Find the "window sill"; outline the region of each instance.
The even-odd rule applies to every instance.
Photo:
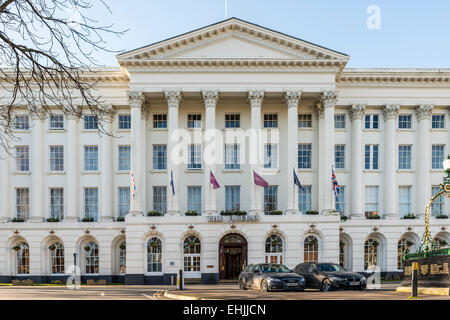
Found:
[[[263,127],[262,130],[267,131],[278,131],[281,129],[278,127],[267,127],[269,128]]]
[[[31,171],[16,171],[11,174],[15,175],[31,175]]]
[[[399,169],[398,168],[397,173],[413,173],[416,171],[412,170],[409,170],[411,169],[403,170]]]
[[[31,133],[31,130],[19,129],[13,129],[13,133]]]
[[[130,174],[130,172],[128,169],[127,171],[123,170],[124,171],[119,170],[115,172],[117,173],[116,174],[120,175],[124,174],[128,174],[126,175]]]
[[[242,173],[243,171],[243,169],[225,169],[221,172],[226,173]]]
[[[396,129],[397,132],[413,132],[416,130],[412,129]]]
[[[377,174],[382,172],[382,171],[378,169],[374,170],[370,169],[364,169],[363,172],[366,173],[377,173]]]
[[[448,129],[444,128],[437,128],[433,129],[430,129],[430,132],[448,132]]]
[[[441,173],[441,175],[444,171],[443,167],[442,169],[430,169],[430,173]]]
[[[335,167],[335,172],[338,173],[347,173],[349,172],[345,169],[336,169]]]
[[[334,132],[344,132],[342,133],[347,132],[350,130],[346,129],[335,129],[337,128],[333,129],[336,131]]]
[[[381,130],[379,129],[364,129],[361,131],[366,132],[381,132]]]
[[[121,133],[130,133],[131,131],[131,129],[117,129],[116,132]]]
[[[303,128],[298,128],[299,131],[315,131],[315,129],[311,127],[301,127]]]
[[[280,170],[279,169],[275,169],[274,167],[274,169],[264,168],[265,169],[261,169],[261,174],[276,174],[280,172]]]
[[[297,172],[311,172],[311,173],[315,171],[311,168],[299,168],[298,167]]]
[[[151,131],[168,131],[168,128],[152,128]]]
[[[83,129],[79,131],[82,133],[93,133],[98,132],[98,129]]]
[[[162,272],[146,272],[145,275],[148,276],[161,276],[165,274]]]
[[[61,133],[63,134],[67,132],[66,131],[65,129],[50,129],[46,131],[48,134]]]
[[[65,171],[49,171],[48,170],[47,175],[64,175],[66,174]]]
[[[150,173],[162,173],[167,174],[168,170],[167,172],[167,169],[162,169],[160,170],[156,169],[152,169],[154,170],[149,170]]]
[[[84,175],[100,175],[100,171],[82,171],[81,174]]]
[[[185,169],[185,172],[188,173],[203,173],[203,169]]]
[[[235,127],[233,128],[223,128],[223,131],[231,131],[231,132],[243,130],[242,129],[241,127]]]

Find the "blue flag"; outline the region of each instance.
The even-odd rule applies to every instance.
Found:
[[[293,169],[294,180],[294,184],[298,186],[300,189],[304,191],[304,190],[296,173],[295,169]]]
[[[171,180],[170,185],[171,183],[172,191],[173,195],[175,195],[174,182],[173,177],[173,173],[171,170]]]

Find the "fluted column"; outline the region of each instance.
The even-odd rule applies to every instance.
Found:
[[[319,155],[319,186],[318,190],[319,200],[319,212],[328,212],[333,209],[333,196],[334,198],[331,182],[331,170],[334,163],[334,108],[337,101],[337,91],[326,91],[321,94],[320,102],[319,117],[323,119],[318,121],[323,128],[319,128],[319,139],[321,146],[319,146],[320,150]]]
[[[11,216],[10,207],[10,201],[9,194],[10,196],[9,187],[9,156],[7,152],[0,146],[0,174],[1,178],[0,185],[0,201],[1,205],[0,216],[0,223],[5,221]]]
[[[298,106],[302,92],[300,91],[287,91],[284,95],[285,102],[288,109],[287,122],[287,141],[286,164],[286,174],[287,196],[288,201],[287,206],[287,214],[295,214],[299,212],[297,203],[296,188],[293,182],[294,181],[293,170],[297,170],[297,150],[298,148],[297,143],[298,121]]]
[[[216,192],[210,182],[210,172],[215,173],[217,149],[215,131],[215,116],[216,106],[219,96],[218,90],[202,90],[202,96],[205,107],[206,116],[205,123],[205,140],[206,144],[205,148],[214,152],[208,152],[209,157],[205,159],[204,166],[205,166],[203,191],[204,197],[204,213],[210,215],[217,213],[216,204]]]
[[[430,173],[431,165],[430,122],[432,113],[433,105],[429,104],[418,105],[416,109],[416,114],[418,122],[418,149],[416,153],[418,155],[417,168],[416,199],[416,207],[417,213],[420,218],[424,217],[427,204],[431,195]]]
[[[383,153],[384,165],[383,176],[384,184],[383,182],[384,197],[383,201],[384,203],[383,216],[387,219],[393,219],[397,218],[397,204],[396,200],[397,188],[397,183],[396,160],[398,156],[396,148],[396,120],[398,115],[399,105],[389,104],[384,107],[383,112],[385,121],[384,138],[384,148]]]
[[[101,221],[112,221],[113,219],[112,194],[113,196],[113,175],[114,177],[112,162],[113,157],[112,154],[112,123],[114,119],[115,112],[113,112],[109,119],[103,122],[103,128],[106,133],[103,134],[101,140],[102,159],[101,182],[101,198],[102,202],[101,211]],[[115,111],[113,106],[109,106],[111,110]]]
[[[150,210],[147,207],[147,178],[146,180],[147,174],[147,162],[146,153],[147,147],[146,143],[147,143],[146,135],[147,125],[147,121],[149,113],[149,106],[148,101],[144,101],[144,102],[141,108],[141,128],[140,126],[141,134],[141,141],[140,150],[144,150],[140,152],[141,160],[141,172],[143,173],[141,187],[143,196],[142,199],[142,208],[144,215]]]
[[[176,131],[179,128],[178,113],[179,106],[182,100],[182,95],[181,90],[169,90],[165,92],[166,101],[168,106],[168,136],[167,159],[168,178],[167,183],[168,188],[167,189],[167,215],[180,215],[179,204],[179,185],[181,182],[179,174],[179,167],[178,160],[172,153],[176,152],[175,148],[178,142],[178,135]],[[173,175],[175,195],[173,194],[171,184],[171,174]]]
[[[262,152],[261,137],[261,110],[264,97],[264,91],[260,90],[248,91],[248,99],[251,109],[251,130],[249,151],[250,171],[250,178],[249,180],[251,184],[250,191],[250,213],[257,214],[262,214],[263,210],[262,206],[263,196],[263,188],[254,184],[253,170],[260,174],[260,156]]]
[[[78,143],[79,123],[79,118],[74,115],[67,115],[67,141],[65,153],[66,153],[65,165],[66,177],[65,195],[66,207],[64,219],[66,221],[74,221],[78,220],[80,212],[79,211],[79,176],[80,172],[79,167],[79,147]]]
[[[141,110],[144,104],[145,97],[141,91],[128,91],[128,97],[131,110],[131,130],[130,134],[131,148],[131,171],[130,175],[134,175],[135,186],[136,190],[133,198],[133,185],[131,176],[130,178],[130,214],[134,216],[139,216],[143,215],[143,200],[145,196],[142,187],[145,174],[142,170],[142,158],[141,153],[146,151],[141,148],[142,144],[141,119]]]
[[[366,105],[362,104],[355,104],[349,107],[350,115],[352,122],[351,151],[351,185],[350,189],[351,193],[351,210],[350,215],[352,219],[360,219],[364,218],[363,199],[362,193],[363,189],[362,174],[362,163],[363,159],[362,152],[362,138],[361,134],[362,130],[362,119],[365,113]]]
[[[49,152],[44,148],[43,133],[44,122],[40,116],[32,112],[31,116],[32,120],[32,124],[31,167],[32,184],[31,187],[31,200],[30,204],[31,212],[31,220],[35,222],[42,222],[45,216],[44,209],[44,162],[43,158],[45,152]]]

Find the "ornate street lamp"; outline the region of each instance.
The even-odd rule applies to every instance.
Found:
[[[427,205],[425,215],[425,231],[419,251],[422,252],[429,252],[430,250],[431,236],[429,228],[429,222],[431,207],[435,199],[444,194],[450,198],[450,155],[448,155],[447,159],[443,161],[443,168],[446,175],[443,179],[443,182],[440,186],[440,191],[436,194],[432,196]]]

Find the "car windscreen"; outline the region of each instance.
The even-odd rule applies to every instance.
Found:
[[[263,273],[275,273],[290,272],[290,271],[286,266],[282,265],[261,265],[261,269]]]
[[[340,266],[336,264],[318,264],[317,267],[321,272],[342,272],[346,271],[345,269]]]

